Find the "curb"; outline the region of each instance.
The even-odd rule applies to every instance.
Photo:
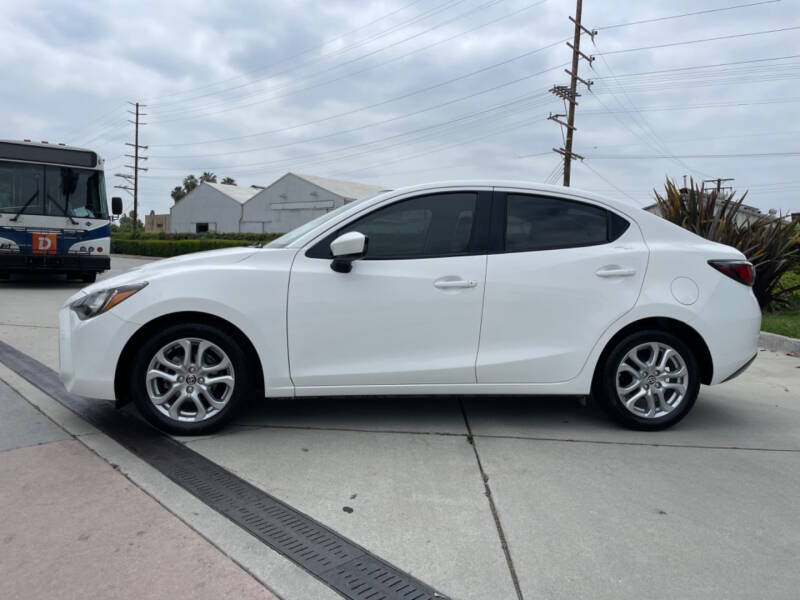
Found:
[[[771,351],[800,356],[800,339],[762,331],[759,337],[759,346]]]

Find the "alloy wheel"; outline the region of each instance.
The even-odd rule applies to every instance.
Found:
[[[225,408],[232,396],[235,383],[235,375],[232,362],[224,351],[216,344],[200,338],[183,338],[171,342],[160,349],[150,361],[144,378],[149,399],[159,412],[171,419],[184,422],[200,422],[211,418]]]
[[[685,360],[674,348],[662,342],[649,342],[635,346],[624,355],[617,368],[615,377],[616,389],[620,402],[629,411],[640,418],[657,419],[672,413],[680,406],[687,394],[689,379],[689,375]]]

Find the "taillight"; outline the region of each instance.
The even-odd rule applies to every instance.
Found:
[[[752,286],[755,279],[755,268],[750,262],[743,260],[709,260],[708,264],[727,276],[747,286]]]

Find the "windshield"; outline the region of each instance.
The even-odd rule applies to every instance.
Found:
[[[279,248],[284,248],[318,226],[334,218],[345,211],[374,197],[370,196],[343,205],[308,222],[285,234],[269,243],[266,247]]]
[[[0,161],[0,213],[108,219],[106,195],[103,172],[97,170],[58,166],[29,164]]]

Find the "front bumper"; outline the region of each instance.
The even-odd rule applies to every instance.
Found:
[[[0,271],[6,272],[33,271],[43,271],[63,273],[72,272],[102,272],[110,269],[110,257],[85,254],[35,254],[0,252]]]
[[[119,358],[126,343],[140,326],[121,319],[111,312],[104,313],[95,317],[81,321],[69,306],[64,306],[59,313],[59,336],[60,378],[69,392],[92,398],[111,400],[115,398],[114,383],[116,369]]]

